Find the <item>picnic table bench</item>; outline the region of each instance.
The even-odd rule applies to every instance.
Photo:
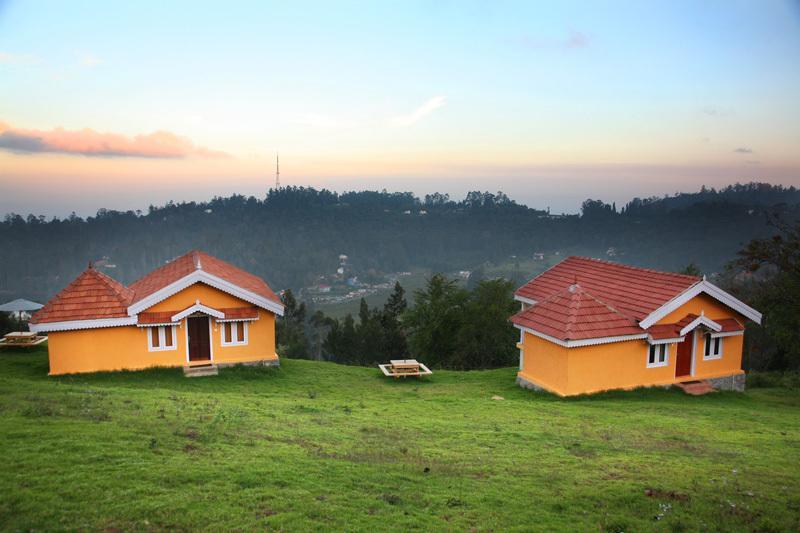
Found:
[[[389,364],[380,364],[379,367],[386,376],[395,378],[413,376],[415,377],[433,374],[424,364],[420,363],[416,360],[411,359],[409,360],[391,360]]]
[[[47,340],[47,336],[39,336],[34,332],[21,332],[11,332],[4,335],[3,339],[0,340],[0,347],[7,346],[25,347],[37,345]]]

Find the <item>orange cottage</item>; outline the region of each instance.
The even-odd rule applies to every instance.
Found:
[[[156,366],[185,367],[247,363],[279,364],[275,348],[275,316],[284,314],[282,302],[262,279],[203,252],[192,251],[168,263],[127,287],[91,267],[87,269],[32,317],[29,324],[31,331],[48,332],[50,375],[143,368]]]
[[[683,382],[704,380],[717,389],[744,391],[744,373],[741,367],[745,319],[760,323],[761,314],[703,278],[638,268],[589,258],[569,257],[518,289],[514,298],[522,303],[522,310],[510,319],[520,331],[520,366],[516,381],[523,387],[547,390],[563,396],[591,393],[611,389],[628,389],[643,386],[662,386]]]

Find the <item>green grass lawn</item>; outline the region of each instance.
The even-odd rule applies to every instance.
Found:
[[[800,530],[800,391],[759,388],[745,394],[725,393],[693,398],[672,390],[621,392],[568,400],[517,388],[514,368],[477,372],[437,372],[425,381],[383,379],[378,370],[286,359],[280,368],[224,368],[218,377],[186,379],[179,369],[48,378],[46,354],[41,352],[0,354],[0,526],[3,530],[104,529],[203,529],[370,530],[381,529],[484,530],[787,530]]]

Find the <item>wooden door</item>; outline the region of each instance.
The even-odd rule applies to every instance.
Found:
[[[676,377],[686,376],[691,374],[692,359],[692,355],[694,344],[694,333],[690,332],[685,336],[685,340],[677,344]]]
[[[188,317],[187,322],[189,341],[189,361],[205,361],[210,360],[210,341],[208,317]]]

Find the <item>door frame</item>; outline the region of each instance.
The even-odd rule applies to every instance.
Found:
[[[208,362],[213,362],[214,358],[213,350],[212,321],[210,316],[203,314],[198,315],[199,314],[193,314],[186,317],[183,320],[185,327],[186,358],[187,364],[191,365],[192,363],[199,364],[204,364]],[[203,317],[207,318],[209,330],[209,360],[191,361],[190,358],[189,335],[189,318],[201,318]]]
[[[690,355],[691,359],[690,366],[690,375],[677,376],[678,368],[678,346],[676,343],[675,358],[675,372],[674,379],[678,380],[679,379],[690,377],[694,377],[695,373],[695,368],[696,356],[695,358],[696,344],[697,344],[696,339],[697,328],[691,332],[691,343]],[[684,340],[689,340],[689,337]]]

